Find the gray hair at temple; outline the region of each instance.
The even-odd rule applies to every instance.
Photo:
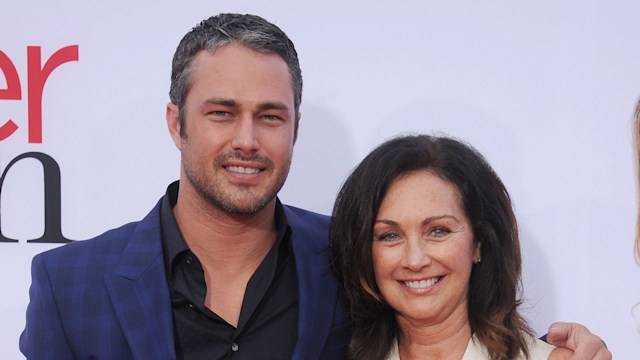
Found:
[[[240,44],[260,53],[278,55],[285,61],[291,74],[296,118],[299,118],[299,107],[301,102],[303,81],[297,53],[293,43],[279,27],[256,15],[228,14],[219,14],[202,21],[185,35],[180,42],[174,54],[172,65],[171,83],[169,95],[172,103],[178,106],[180,114],[181,135],[184,127],[184,119],[183,104],[192,84],[191,73],[191,65],[196,54],[203,50],[213,52],[222,47],[232,44]]]

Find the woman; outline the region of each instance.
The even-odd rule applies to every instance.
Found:
[[[384,143],[367,156],[345,182],[335,203],[330,231],[330,252],[333,268],[345,289],[348,309],[353,322],[353,334],[347,355],[347,359],[422,359],[437,358],[526,359],[560,358],[571,354],[568,350],[553,347],[536,339],[517,309],[521,302],[518,297],[521,269],[521,258],[517,227],[509,196],[503,184],[483,157],[472,148],[450,138],[416,135],[396,138]]]

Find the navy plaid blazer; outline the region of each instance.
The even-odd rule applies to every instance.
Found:
[[[160,201],[144,219],[109,231],[93,239],[71,243],[35,256],[32,263],[32,281],[25,329],[20,338],[20,349],[28,359],[175,359],[171,303],[163,261],[160,216]],[[292,359],[342,359],[350,334],[350,325],[344,311],[341,292],[328,264],[328,217],[285,205],[285,211],[292,230],[292,244],[299,286],[298,338]]]

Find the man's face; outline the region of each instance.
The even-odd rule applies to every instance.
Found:
[[[167,119],[174,142],[181,151],[181,187],[190,187],[197,201],[205,201],[209,204],[228,213],[243,215],[255,214],[271,203],[284,183],[289,171],[296,134],[296,116],[291,78],[286,62],[277,55],[259,53],[241,45],[233,44],[220,48],[214,52],[200,51],[193,60],[190,77],[192,85],[185,100],[184,109],[183,136],[180,136],[177,106],[168,104]]]

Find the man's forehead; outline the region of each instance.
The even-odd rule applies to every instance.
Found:
[[[222,47],[213,52],[204,49],[195,56],[190,69],[190,88],[189,93],[196,88],[206,89],[217,93],[207,95],[207,97],[215,97],[235,99],[238,95],[254,97],[257,102],[283,102],[284,97],[294,102],[294,89],[292,76],[287,65],[279,55],[261,53],[241,45],[234,44]]]

